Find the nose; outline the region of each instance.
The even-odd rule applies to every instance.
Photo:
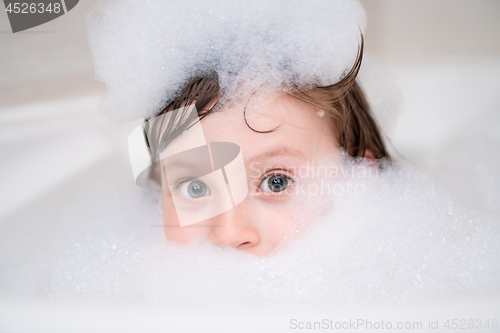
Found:
[[[219,215],[213,218],[213,225],[211,228],[209,235],[209,240],[214,243],[221,245],[251,252],[255,252],[261,242],[261,238],[255,223],[252,220],[252,214],[246,210],[245,203],[244,202],[230,210]]]

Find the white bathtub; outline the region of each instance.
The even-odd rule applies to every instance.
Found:
[[[500,319],[500,292],[422,303],[382,308],[338,309],[324,309],[320,311],[295,311],[251,309],[208,309],[162,308],[127,304],[112,306],[51,302],[37,286],[43,286],[42,277],[22,274],[24,267],[34,266],[51,249],[51,241],[60,222],[59,211],[78,198],[78,191],[104,183],[119,184],[133,181],[127,150],[127,136],[139,121],[122,125],[113,125],[97,112],[97,104],[101,96],[94,95],[33,105],[21,105],[0,110],[0,151],[2,158],[0,165],[2,185],[0,189],[0,283],[0,332],[134,332],[138,331],[181,332],[276,332],[301,330],[291,328],[290,320],[295,318],[299,322],[314,322],[326,319],[342,322],[359,319],[369,319],[374,321],[422,321],[424,332],[432,321],[439,320],[440,331],[451,331],[443,327],[445,319],[469,320]],[[453,137],[458,135],[476,120],[486,119],[500,112],[500,60],[480,58],[428,63],[394,64],[388,67],[400,89],[400,95],[404,102],[399,123],[390,137],[397,151],[421,166],[432,169],[433,158]],[[378,87],[373,77],[365,86],[372,99],[377,99]],[[383,108],[389,98],[374,101]],[[385,91],[398,92],[389,86]],[[479,332],[495,331],[490,327]],[[33,287],[23,290],[23,286]]]

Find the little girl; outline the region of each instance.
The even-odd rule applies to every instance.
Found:
[[[170,61],[158,57],[137,62],[137,57],[129,56],[139,82],[149,77],[151,83],[158,79],[165,88],[160,102],[150,108],[145,96],[130,96],[132,103],[145,108],[145,124],[129,138],[132,148],[142,137],[152,160],[147,173],[134,170],[138,185],[149,174],[162,186],[164,233],[168,240],[180,243],[202,240],[260,255],[268,254],[290,236],[290,225],[297,221],[310,220],[321,213],[321,209],[311,213],[310,193],[305,193],[301,185],[311,176],[300,172],[336,152],[345,151],[348,155],[372,161],[389,157],[380,132],[371,114],[365,97],[356,79],[362,63],[364,12],[357,1],[320,1],[308,7],[303,4],[278,1],[251,5],[241,14],[242,3],[231,3],[228,10],[221,5],[199,3],[185,7],[182,3],[149,5],[156,10],[145,10],[132,1],[101,8],[99,29],[90,39],[98,72],[111,89],[103,106],[112,102],[118,88],[128,89],[124,80],[108,69],[116,64],[104,61],[105,38],[116,50],[107,52],[128,59],[116,49],[116,26],[101,23],[115,19],[106,15],[112,12],[140,15],[143,10],[148,16],[148,21],[155,22],[156,14],[169,16],[173,9],[188,16],[189,23],[178,24],[167,20],[156,26],[143,20],[140,31],[148,31],[152,40],[156,38],[161,55]],[[345,67],[353,59],[338,52],[344,48],[352,55],[353,45],[358,47],[354,63],[347,72]],[[167,85],[162,77],[164,68],[171,73],[180,73],[180,79],[171,79]],[[149,44],[137,39],[137,47],[145,52],[154,51]],[[121,26],[123,36],[134,31],[131,27]],[[294,17],[302,10],[303,18]],[[124,117],[113,115],[119,121]],[[180,51],[181,56],[171,55]]]

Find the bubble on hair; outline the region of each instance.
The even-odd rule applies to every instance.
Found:
[[[107,85],[108,91],[100,104],[100,110],[112,121],[121,122],[141,117],[150,118],[162,109],[191,78],[215,72],[219,79],[223,100],[233,100],[258,88],[263,82],[280,88],[286,83],[302,86],[311,85],[325,86],[335,84],[352,67],[357,55],[360,39],[366,25],[365,11],[358,1],[322,0],[312,2],[296,1],[179,1],[167,1],[153,0],[146,3],[132,0],[111,0],[100,2],[87,17],[89,42],[96,70],[96,77]]]

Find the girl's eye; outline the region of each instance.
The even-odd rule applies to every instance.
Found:
[[[189,181],[186,181],[180,184],[179,189],[180,193],[185,197],[189,199],[195,199],[210,195],[211,194],[210,189],[206,184],[201,181],[197,180],[193,180]]]
[[[281,192],[285,190],[288,186],[289,184],[289,178],[283,175],[272,175],[268,177],[267,177],[263,180],[259,186],[259,189],[265,192]]]

